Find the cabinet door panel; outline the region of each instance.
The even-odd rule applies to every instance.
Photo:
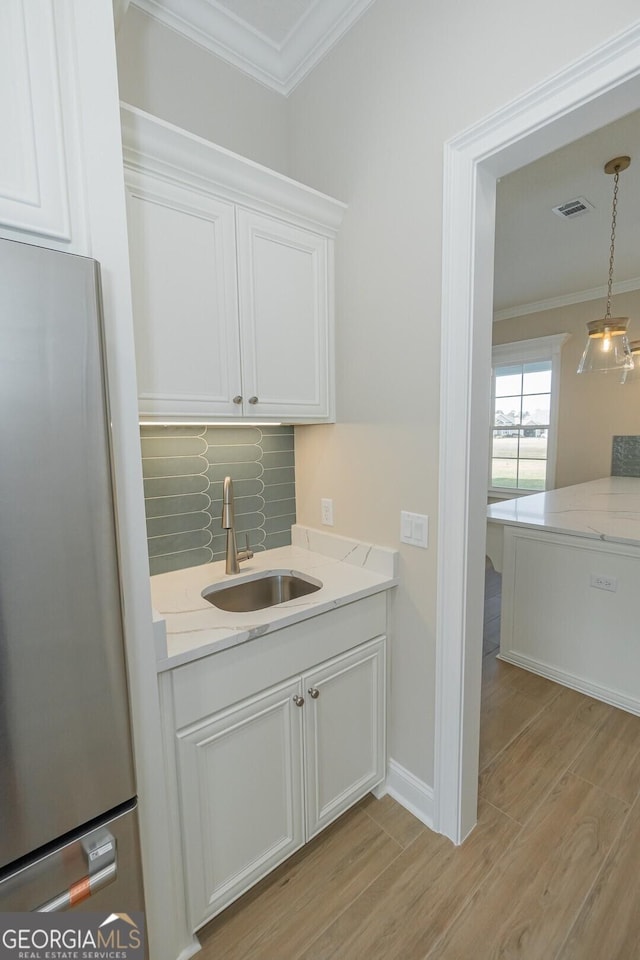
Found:
[[[302,845],[304,838],[302,799],[302,710],[293,703],[293,698],[300,690],[299,681],[292,681],[240,703],[209,720],[178,733],[178,754],[182,826],[189,902],[193,927],[197,927],[213,916]]]
[[[328,256],[326,239],[316,234],[248,210],[238,209],[238,258],[241,344],[245,397],[257,397],[258,402],[247,408],[246,412],[261,416],[303,419],[329,417],[328,357],[330,346],[328,291]]]
[[[127,172],[127,185],[133,306],[140,413],[166,417],[239,416],[242,408],[233,402],[233,396],[241,393],[237,317],[234,210],[233,205]]]
[[[2,131],[2,148],[0,152],[0,223],[8,227],[66,241],[71,239],[65,143],[63,138],[61,92],[53,0],[3,0],[0,4],[0,127]]]
[[[385,692],[384,637],[367,644],[356,652],[340,657],[303,676],[303,689],[305,700],[305,775],[307,840],[315,835],[383,779],[385,758],[384,698]]]

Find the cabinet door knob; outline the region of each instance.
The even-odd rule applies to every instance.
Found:
[[[320,693],[318,689],[314,687],[308,688],[308,692],[312,699],[314,699],[314,700],[318,698]]]
[[[241,395],[237,395],[233,397],[233,403],[238,405],[241,404],[243,399]]]
[[[304,697],[303,697],[299,695],[294,695],[293,700],[296,706],[301,707],[304,705]]]
[[[250,405],[251,404],[254,405],[258,403],[258,397],[256,396],[251,396],[248,401]]]

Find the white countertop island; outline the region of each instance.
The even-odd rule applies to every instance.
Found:
[[[640,477],[608,477],[602,479],[491,504],[487,510],[487,521],[502,524],[524,526],[559,533],[587,537],[609,542],[630,543],[640,546]]]
[[[500,658],[640,716],[640,636],[637,626],[637,599],[640,588],[640,477],[611,477],[489,505],[488,509],[487,551],[496,568],[502,571]]]

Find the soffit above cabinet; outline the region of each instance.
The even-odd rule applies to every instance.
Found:
[[[172,29],[202,46],[266,86],[286,96],[291,92],[341,38],[375,0],[131,0],[132,4]]]

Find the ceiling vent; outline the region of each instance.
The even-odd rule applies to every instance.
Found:
[[[565,219],[572,219],[585,214],[594,208],[592,204],[583,197],[579,197],[563,203],[553,208],[553,213]]]

